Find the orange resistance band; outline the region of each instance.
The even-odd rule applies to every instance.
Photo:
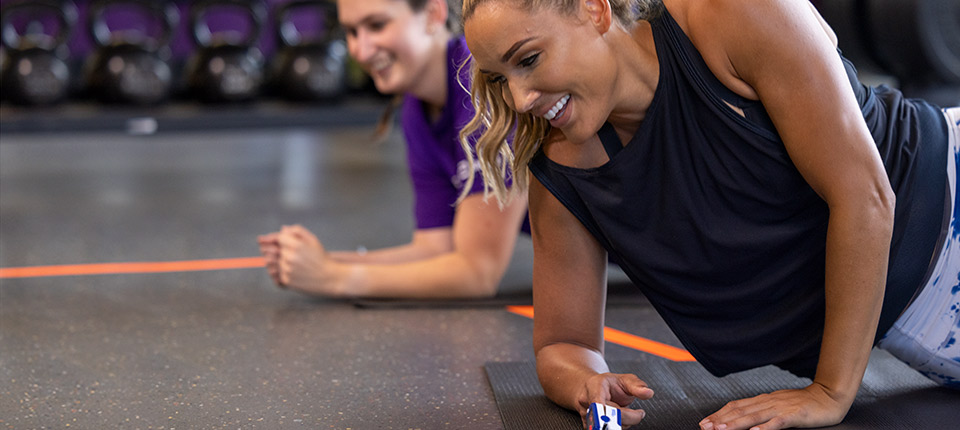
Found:
[[[265,267],[265,260],[261,257],[249,257],[245,258],[219,259],[163,262],[132,262],[45,266],[22,267],[0,268],[0,279],[42,277],[113,274],[154,273],[221,270],[232,269],[255,268]]]
[[[604,327],[604,337],[606,341],[623,346],[655,355],[674,361],[685,362],[696,361],[692,355],[686,350],[658,342],[608,327]],[[530,318],[534,317],[534,311],[532,306],[508,306],[507,311]]]
[[[200,260],[160,262],[133,262],[43,266],[0,268],[0,279],[65,276],[119,274],[157,273],[222,270],[264,267],[265,263],[262,257]],[[606,341],[649,353],[675,361],[696,361],[693,357],[685,350],[630,334],[616,329],[604,327],[604,336]],[[508,306],[507,311],[533,319],[533,306]]]

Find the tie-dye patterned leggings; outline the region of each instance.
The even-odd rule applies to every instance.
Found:
[[[960,168],[960,107],[944,109],[950,129],[949,155],[947,164],[952,210],[946,239],[929,280],[915,300],[899,318],[878,345],[931,379],[945,386],[960,389],[960,215],[958,204],[957,173]]]

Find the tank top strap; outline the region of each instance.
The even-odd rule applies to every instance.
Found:
[[[623,149],[622,143],[614,128],[609,122],[605,122],[598,132],[598,136],[609,158],[613,159],[619,151]]]
[[[654,34],[662,75],[666,73],[668,78],[674,79],[678,86],[692,88],[698,99],[683,101],[705,103],[720,117],[740,117],[733,119],[739,124],[768,139],[779,140],[779,136],[774,126],[761,102],[744,98],[725,86],[712,72],[693,43],[668,10],[664,8],[662,14],[650,21]],[[735,113],[731,106],[738,108],[742,113]]]

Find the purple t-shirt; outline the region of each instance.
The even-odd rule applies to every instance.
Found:
[[[462,88],[456,77],[461,64],[470,56],[464,38],[460,36],[451,39],[447,48],[447,99],[439,118],[432,123],[427,115],[425,103],[410,94],[405,95],[401,109],[400,118],[408,149],[407,153],[415,200],[415,216],[418,229],[452,226],[455,213],[455,204],[470,174],[475,176],[470,193],[483,192],[483,181],[478,171],[470,171],[468,161],[459,141],[459,131],[474,116],[468,93]],[[466,85],[469,81],[468,67],[463,67],[460,80]]]

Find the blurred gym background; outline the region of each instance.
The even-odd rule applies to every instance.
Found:
[[[2,0],[2,96],[5,106],[48,107],[68,103],[123,104],[141,106],[159,106],[170,102],[243,103],[276,100],[330,104],[340,102],[345,95],[376,93],[360,69],[350,62],[331,1],[317,0],[213,0],[187,1],[106,0]],[[899,87],[910,96],[921,97],[945,106],[960,103],[960,0],[816,0],[812,1],[837,32],[841,48],[867,78]],[[57,111],[43,110],[45,125]],[[7,108],[3,114],[21,113]],[[21,125],[30,129],[29,121]]]
[[[176,117],[170,106],[190,109],[193,115],[219,111],[224,127],[236,125],[270,125],[270,118],[287,123],[320,120],[309,107],[339,105],[346,96],[370,96],[380,103],[371,82],[349,58],[333,2],[322,0],[212,0],[188,1],[102,0],[0,0],[2,15],[2,131],[45,131],[130,127],[127,121],[115,121],[120,117],[159,115],[160,120]],[[156,119],[132,125],[131,132],[151,133],[157,126]],[[240,120],[230,122],[222,113],[228,107]],[[284,112],[264,111],[264,106],[286,105]],[[104,118],[91,117],[91,111],[104,110]],[[311,113],[299,119],[297,113]]]
[[[361,70],[349,60],[332,1],[318,0],[201,0],[197,1],[97,0],[2,0],[2,117],[4,131],[28,131],[75,127],[76,106],[83,106],[84,127],[96,127],[89,120],[89,110],[112,105],[142,108],[128,115],[150,113],[150,109],[171,104],[193,108],[230,105],[246,107],[241,124],[251,124],[250,108],[262,102],[294,103],[301,106],[334,105],[358,95],[375,97],[376,92]],[[812,0],[838,34],[842,52],[855,63],[867,82],[898,86],[909,96],[924,98],[944,106],[960,104],[960,0]],[[149,133],[150,123],[136,126]],[[104,126],[113,126],[109,118],[104,118]]]

